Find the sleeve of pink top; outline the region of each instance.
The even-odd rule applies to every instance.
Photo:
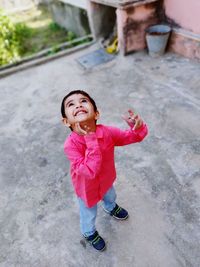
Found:
[[[131,129],[131,128],[128,130],[122,130],[118,128],[114,127],[108,127],[111,133],[113,139],[116,146],[120,146],[127,145],[132,143],[141,142],[145,137],[148,133],[148,129],[146,124],[144,122],[143,124],[139,129],[135,130]]]
[[[73,174],[80,176],[84,179],[94,179],[98,174],[100,170],[102,159],[102,158],[98,142],[95,133],[90,133],[92,134],[85,135],[84,137],[86,144],[86,148],[84,151],[80,151],[75,144],[70,144],[65,147],[65,153],[70,161]]]

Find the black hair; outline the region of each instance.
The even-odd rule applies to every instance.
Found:
[[[95,102],[91,96],[90,98],[90,95],[86,92],[82,90],[76,90],[69,92],[63,99],[61,105],[61,113],[63,118],[66,118],[65,109],[65,100],[70,96],[76,94],[81,94],[88,98],[93,106],[95,112],[97,112],[97,107]]]

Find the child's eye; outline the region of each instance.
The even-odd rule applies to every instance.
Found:
[[[87,99],[81,99],[83,100],[80,102],[84,103],[82,102],[87,102]]]
[[[68,106],[69,107],[75,105],[73,103],[69,103]]]

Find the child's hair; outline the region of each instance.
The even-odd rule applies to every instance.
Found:
[[[88,93],[82,90],[76,90],[69,92],[63,99],[61,105],[61,113],[63,118],[66,118],[65,109],[65,105],[64,107],[65,101],[69,96],[70,96],[74,94],[81,94],[88,98],[93,106],[95,112],[97,111],[97,107],[95,101],[94,102],[93,98],[90,97]]]

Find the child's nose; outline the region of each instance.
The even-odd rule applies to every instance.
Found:
[[[77,102],[76,109],[82,107],[82,103],[78,103]]]

